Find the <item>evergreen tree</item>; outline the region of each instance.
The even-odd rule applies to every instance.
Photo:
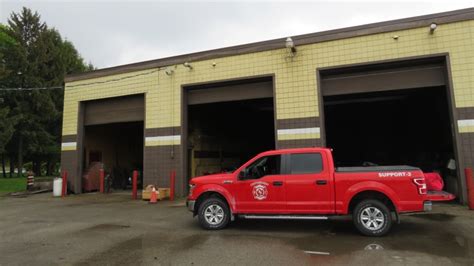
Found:
[[[7,26],[0,27],[0,34],[6,35],[9,40],[13,41],[14,45],[7,45],[5,41],[1,40],[0,49],[3,59],[4,75],[0,77],[0,87],[15,88],[20,88],[14,91],[5,91],[1,94],[3,99],[2,107],[6,109],[5,116],[10,118],[9,123],[14,129],[8,142],[3,144],[11,162],[16,156],[17,169],[23,169],[23,161],[32,162],[33,170],[37,175],[41,174],[41,167],[42,163],[47,163],[47,174],[51,174],[51,172],[60,159],[61,125],[62,121],[63,89],[45,90],[29,90],[21,88],[37,88],[57,86],[62,86],[65,75],[89,70],[93,67],[86,65],[71,42],[62,39],[58,31],[53,28],[49,28],[46,23],[42,22],[39,14],[25,7],[19,13],[12,13]]]
[[[2,168],[2,173],[3,177],[6,177],[6,172],[5,168],[6,160],[5,156],[6,152],[6,146],[10,141],[13,135],[14,129],[16,122],[15,118],[10,115],[10,108],[5,104],[7,95],[0,92],[0,153]],[[7,65],[4,54],[6,50],[7,51],[12,50],[16,43],[6,32],[6,27],[0,24],[0,80],[7,76],[12,72],[7,67]],[[0,90],[2,86],[4,84],[0,82]]]

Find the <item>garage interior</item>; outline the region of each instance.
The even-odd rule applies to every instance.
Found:
[[[187,145],[187,172],[189,177],[233,171],[258,153],[275,148],[274,108],[273,97],[273,85],[271,77],[203,85],[186,88],[187,100]]]
[[[143,182],[142,169],[143,171],[144,137],[144,95],[121,97],[85,102],[84,107],[83,159],[82,188],[84,192],[97,191],[99,186],[98,179],[98,170],[103,167],[107,178],[105,186],[109,191],[114,190],[124,190],[131,189],[131,180],[134,170],[139,170],[138,184],[138,188],[142,187]]]
[[[326,141],[326,146],[334,149],[335,166],[408,165],[419,167],[426,173],[437,172],[444,180],[444,190],[458,195],[458,174],[452,164],[456,161],[455,144],[452,136],[450,103],[447,86],[445,63],[436,59],[391,64],[331,70],[325,73],[321,71]]]

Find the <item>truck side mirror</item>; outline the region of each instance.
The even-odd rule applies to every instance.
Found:
[[[239,174],[239,179],[243,180],[247,179],[248,175],[248,169],[246,168],[242,170]]]

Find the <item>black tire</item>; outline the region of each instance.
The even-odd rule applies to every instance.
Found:
[[[217,230],[225,228],[228,224],[230,220],[230,213],[229,208],[225,201],[219,198],[212,197],[204,200],[200,205],[198,211],[198,219],[200,224],[202,228],[209,230]],[[210,211],[215,210],[215,213],[211,212],[212,213],[205,213]],[[211,215],[211,218],[206,218],[206,215]],[[222,214],[222,219],[220,218]],[[211,219],[214,217],[216,219]]]
[[[385,204],[378,200],[368,199],[369,200],[364,200],[357,204],[352,214],[353,218],[353,222],[358,231],[362,234],[368,236],[373,236],[377,237],[386,235],[390,230],[392,226],[392,218],[391,213],[389,209]]]

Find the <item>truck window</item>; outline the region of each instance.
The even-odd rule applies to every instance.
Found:
[[[322,157],[320,153],[302,153],[300,154],[291,154],[290,157],[291,166],[290,169],[290,174],[302,174],[319,173],[322,171],[323,167],[322,161]]]
[[[281,174],[281,155],[272,155],[270,156],[266,156],[258,159],[250,165],[243,170],[239,176],[243,179],[258,179],[265,176],[270,175],[277,175]]]

